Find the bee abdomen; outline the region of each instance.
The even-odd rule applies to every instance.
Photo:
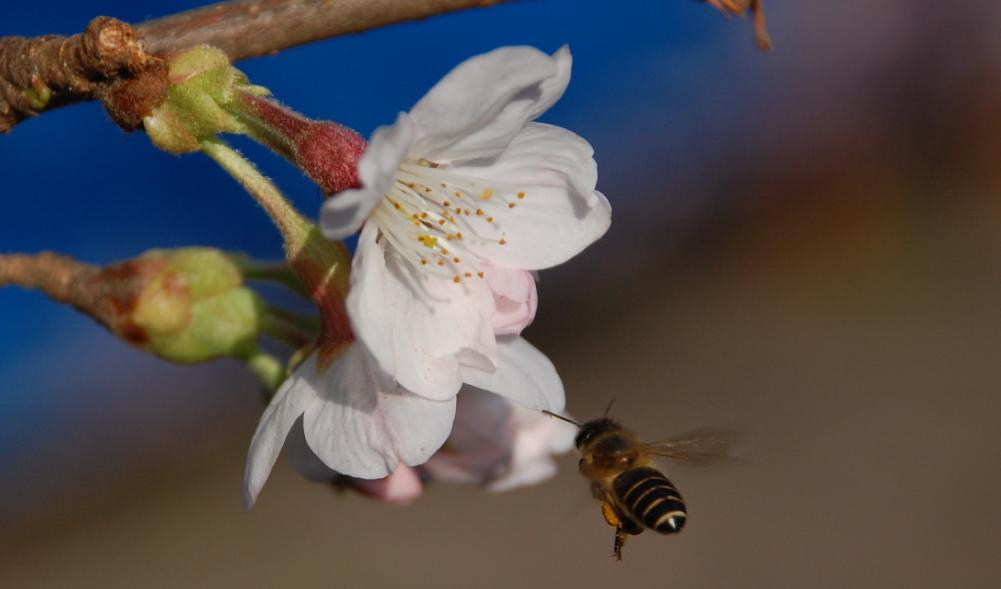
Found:
[[[674,486],[664,475],[654,468],[641,467],[625,471],[614,479],[612,486],[616,497],[635,519],[649,528],[661,533],[675,533],[681,531],[686,519],[686,507],[680,494]]]

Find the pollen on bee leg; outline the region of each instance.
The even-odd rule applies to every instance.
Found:
[[[601,512],[607,524],[613,527],[619,527],[622,523],[612,504],[607,501],[603,501],[601,507]]]

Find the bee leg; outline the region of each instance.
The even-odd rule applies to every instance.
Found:
[[[622,519],[613,504],[607,501],[603,501],[601,508],[603,516],[608,525],[616,528],[613,551],[614,556],[617,561],[622,561],[622,548],[628,535],[631,533],[627,529]]]
[[[616,528],[613,550],[615,559],[620,562],[622,561],[622,549],[629,534],[624,527],[620,526]]]

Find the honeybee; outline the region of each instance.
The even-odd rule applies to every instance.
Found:
[[[548,415],[575,424],[580,430],[575,439],[575,444],[581,455],[579,466],[580,473],[591,482],[592,495],[601,502],[601,512],[606,522],[615,529],[613,550],[616,560],[622,561],[622,548],[629,535],[638,535],[647,528],[663,534],[680,533],[687,519],[687,509],[679,491],[656,465],[657,458],[662,457],[690,465],[708,465],[728,458],[734,437],[730,432],[706,429],[693,431],[664,441],[649,443],[640,441],[633,432],[607,416],[607,409],[605,416],[579,424],[567,418],[547,411]]]

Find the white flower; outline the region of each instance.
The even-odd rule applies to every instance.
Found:
[[[430,474],[431,480],[482,485],[492,491],[505,491],[516,487],[538,483],[554,475],[557,469],[553,455],[567,452],[572,448],[576,429],[569,424],[509,402],[501,397],[466,387],[458,396],[458,406],[452,433],[445,445],[421,468]]]
[[[301,438],[326,468],[351,477],[370,479],[386,478],[401,465],[423,465],[452,434],[458,393],[463,385],[496,393],[530,409],[560,411],[564,405],[564,389],[549,359],[517,335],[533,319],[537,303],[533,271],[563,263],[607,231],[611,210],[604,196],[595,190],[597,172],[590,144],[565,129],[531,122],[560,98],[569,80],[571,58],[565,47],[551,57],[529,47],[508,47],[469,59],[446,76],[408,113],[402,113],[394,125],[377,130],[357,167],[362,188],[338,194],[324,204],[320,223],[327,237],[342,238],[363,226],[353,266],[347,308],[356,340],[329,368],[319,365],[315,355],[302,364],[280,388],[263,416],[252,441],[245,480],[247,504],[254,502],[293,427],[301,420]],[[550,450],[530,428],[511,425],[497,460],[471,463],[466,471],[495,486],[514,485],[548,476],[552,469]],[[519,415],[497,399],[486,404],[504,416]],[[510,470],[508,475],[496,471],[503,462]],[[462,433],[455,443],[468,447]],[[481,473],[489,462],[491,475]]]
[[[563,128],[531,122],[559,99],[569,82],[571,58],[566,47],[549,56],[531,47],[506,47],[467,60],[443,78],[409,113],[401,113],[394,125],[377,129],[357,167],[362,188],[342,192],[323,204],[320,226],[329,238],[341,238],[363,227],[354,264],[347,306],[353,329],[384,370],[407,389],[428,399],[451,400],[464,382],[503,394],[489,376],[501,361],[496,335],[519,333],[534,317],[536,298],[532,271],[562,263],[604,234],[610,223],[610,207],[604,196],[595,190],[597,171],[590,144]]]
[[[304,440],[309,450],[319,458],[327,469],[356,478],[375,479],[389,476],[401,464],[413,466],[424,463],[439,449],[451,433],[456,410],[456,396],[441,400],[428,399],[406,390],[382,371],[361,342],[355,342],[326,370],[318,365],[315,353],[299,366],[278,390],[262,417],[251,443],[245,477],[245,502],[249,506],[254,503],[287,439]],[[493,372],[474,375],[471,380],[490,385],[512,400],[529,407],[560,410],[565,402],[563,387],[552,365],[544,355],[520,337],[507,335],[498,341],[498,365]],[[300,471],[315,472],[321,479],[327,472],[319,465],[300,462]],[[301,432],[288,435],[301,419]]]

